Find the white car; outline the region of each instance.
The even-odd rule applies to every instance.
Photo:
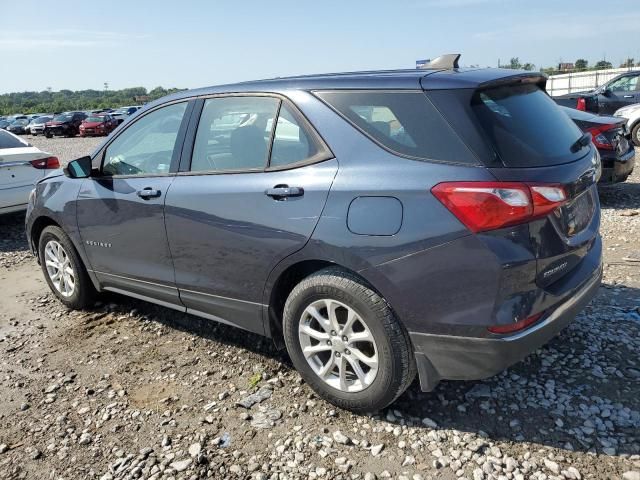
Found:
[[[618,110],[614,114],[614,116],[619,117],[626,118],[628,131],[631,132],[631,137],[636,147],[640,147],[640,103],[624,107]]]
[[[51,171],[60,167],[58,158],[49,153],[44,152],[31,145],[19,137],[7,131],[0,130],[0,215],[2,214],[26,210],[29,195],[36,182],[48,175]]]

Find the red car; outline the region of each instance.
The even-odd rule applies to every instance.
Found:
[[[79,128],[80,137],[91,136],[106,136],[117,127],[118,124],[116,120],[112,118],[110,114],[95,114],[89,116],[83,120]]]

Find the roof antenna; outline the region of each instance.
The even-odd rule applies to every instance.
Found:
[[[429,69],[455,69],[459,68],[458,61],[462,54],[444,54],[432,60],[422,68]]]

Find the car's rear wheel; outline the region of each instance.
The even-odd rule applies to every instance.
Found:
[[[42,231],[39,241],[39,256],[42,269],[49,287],[62,303],[71,308],[76,309],[85,308],[93,304],[96,292],[78,254],[68,236],[58,226],[48,226]]]
[[[307,383],[322,397],[339,407],[358,412],[375,412],[389,405],[406,389],[415,377],[415,364],[409,338],[407,333],[383,298],[357,276],[341,269],[332,267],[321,271],[306,278],[293,289],[286,302],[283,315],[283,328],[286,345],[293,363]]]
[[[632,139],[635,146],[640,147],[640,122],[633,127],[632,132]]]

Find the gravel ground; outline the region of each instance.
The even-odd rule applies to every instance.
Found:
[[[598,296],[554,341],[502,374],[481,382],[442,382],[433,393],[421,393],[416,383],[388,409],[376,416],[355,415],[335,408],[317,397],[292,368],[287,357],[260,337],[120,296],[106,296],[91,311],[69,312],[49,294],[37,264],[27,255],[20,215],[0,219],[0,308],[0,478],[99,479],[161,479],[238,478],[271,479],[319,478],[476,479],[640,479],[640,246],[640,170],[625,184],[601,189],[603,210],[602,229],[605,245],[605,280]],[[49,151],[67,159],[89,152],[91,139],[46,139]]]

